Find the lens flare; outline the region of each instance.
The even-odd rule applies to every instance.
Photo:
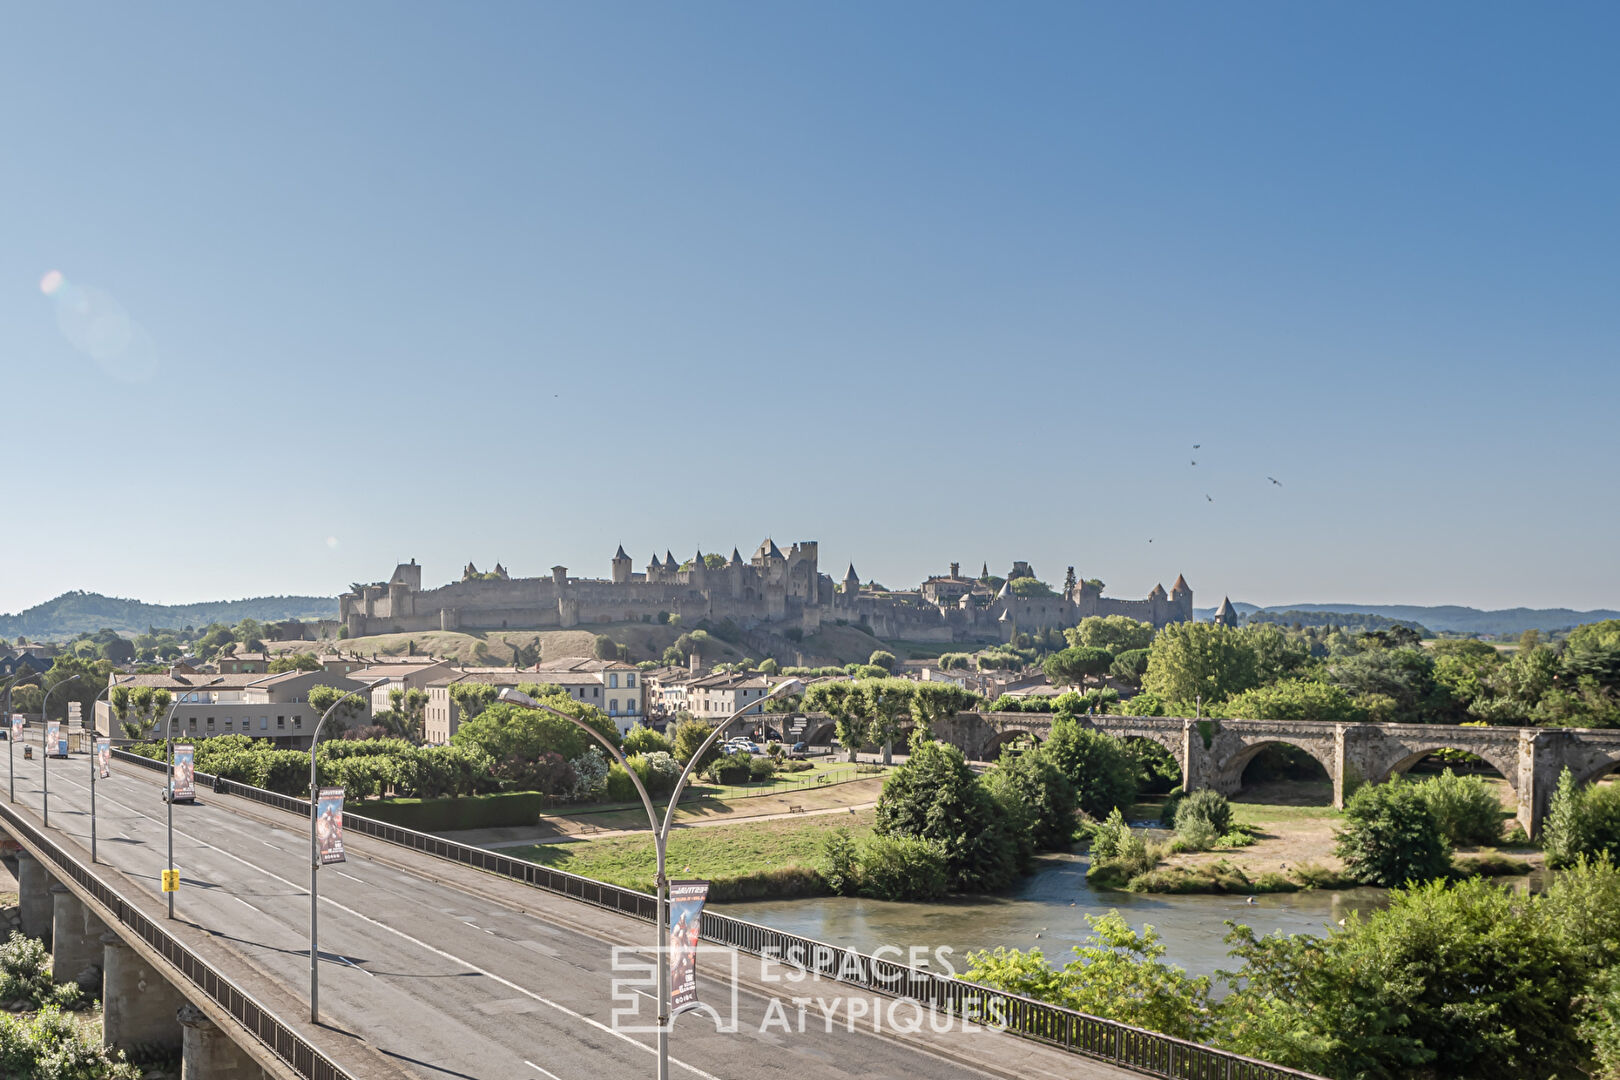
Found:
[[[50,270],[43,275],[40,282],[40,289],[45,296],[54,296],[64,283],[64,275],[59,270]]]
[[[336,549],[339,545],[339,541],[337,537],[333,536],[328,536],[326,539],[326,545],[332,549]]]

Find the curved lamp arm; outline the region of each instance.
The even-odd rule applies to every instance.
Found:
[[[630,767],[623,752],[599,731],[573,716],[537,701],[529,695],[510,687],[501,690],[497,697],[497,701],[536,711],[547,713],[572,723],[589,734],[605,747],[628,775],[638,792],[648,817],[650,829],[657,835],[659,828],[656,814],[650,797],[636,771]]]
[[[673,822],[673,816],[680,797],[692,773],[712,745],[734,721],[740,719],[752,709],[761,709],[769,701],[781,695],[796,682],[792,679],[787,679],[774,690],[738,710],[718,723],[715,729],[685,765],[674,788],[663,822],[663,831],[667,834]]]
[[[310,788],[312,812],[313,818],[315,793],[317,788],[316,763],[315,753],[320,732],[327,720],[340,704],[349,698],[364,694],[369,694],[374,687],[363,685],[336,698],[322,714],[312,735],[310,751]]]

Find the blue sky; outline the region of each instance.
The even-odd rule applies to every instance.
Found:
[[[618,543],[635,557],[819,538],[824,568],[904,585],[947,566],[1026,559],[1052,581],[1069,565],[1129,597],[1185,572],[1201,603],[1315,601],[1620,606],[1617,399],[1620,13],[1613,5],[953,4],[659,4],[25,5],[9,9],[0,43],[0,334],[11,480],[0,611],[14,611],[74,587],[168,603],[271,593],[334,593],[416,556],[433,584],[500,560],[516,574],[605,573]]]

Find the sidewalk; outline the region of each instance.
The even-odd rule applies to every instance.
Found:
[[[648,831],[644,828],[607,830],[581,834],[553,834],[522,839],[499,840],[480,843],[464,838],[474,833],[498,830],[473,830],[457,833],[443,833],[444,837],[492,850],[526,847],[538,844],[573,842],[641,834]],[[877,806],[875,801],[846,806],[808,810],[800,812],[772,813],[742,817],[716,817],[675,823],[675,828],[699,828],[794,818],[803,818],[833,814],[848,815]]]

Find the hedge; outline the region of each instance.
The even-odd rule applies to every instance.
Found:
[[[423,832],[436,832],[463,829],[534,825],[549,801],[545,795],[534,792],[508,792],[450,798],[424,799],[401,798],[348,804],[348,809],[360,815]]]

